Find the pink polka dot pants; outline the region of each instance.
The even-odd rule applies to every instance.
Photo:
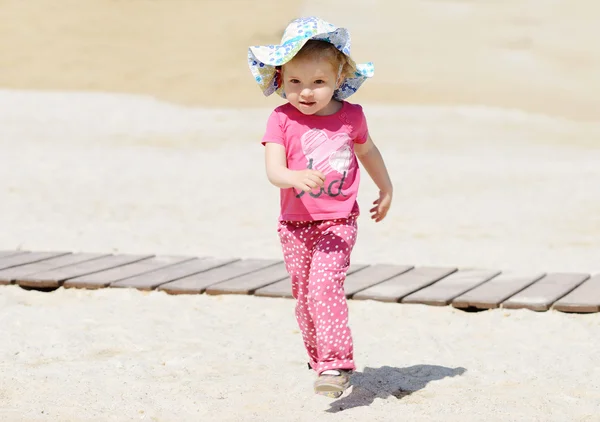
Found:
[[[348,325],[348,310],[344,288],[344,283],[350,262],[350,255],[356,241],[357,233],[356,214],[346,219],[307,222],[285,221],[279,223],[278,230],[282,246],[286,268],[291,278],[293,295],[296,300],[295,314],[309,358],[310,365],[318,373],[331,369],[355,369],[351,331]]]

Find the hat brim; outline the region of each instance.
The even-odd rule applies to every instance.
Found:
[[[307,37],[298,37],[283,44],[279,45],[255,46],[248,48],[248,61],[251,72],[262,91],[265,96],[269,96],[276,92],[283,98],[285,98],[283,87],[279,86],[276,76],[276,67],[281,66],[293,59],[300,49],[311,39],[317,39],[328,40],[328,36],[332,33],[322,33]],[[342,100],[355,93],[358,89],[366,80],[374,75],[374,66],[372,62],[362,64],[358,64],[354,76],[350,78],[346,78],[334,93],[333,97],[338,100]],[[341,46],[336,46],[342,53],[347,55],[349,53],[344,49],[340,49]],[[337,28],[337,33],[342,31],[347,32],[344,28]]]

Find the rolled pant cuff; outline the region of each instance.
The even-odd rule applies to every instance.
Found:
[[[340,360],[336,361],[315,363],[311,362],[311,367],[319,374],[327,370],[348,370],[352,371],[356,369],[356,367],[353,360]]]

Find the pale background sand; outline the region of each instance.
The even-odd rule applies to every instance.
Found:
[[[570,1],[512,0],[479,2],[467,0],[364,0],[293,1],[289,0],[91,0],[36,0],[35,4],[16,0],[0,0],[0,12],[4,18],[0,24],[0,85],[24,89],[56,89],[112,91],[153,95],[165,100],[191,105],[215,106],[260,105],[264,102],[250,76],[244,59],[248,45],[278,42],[288,21],[300,14],[316,14],[351,29],[354,41],[353,52],[357,61],[375,61],[377,76],[352,99],[358,101],[370,100],[395,104],[472,104],[513,108],[582,120],[598,120],[600,99],[596,94],[600,89],[600,49],[597,42],[600,4],[592,1],[578,1],[576,7]]]
[[[333,1],[326,2],[246,1],[38,0],[34,2],[0,0],[0,249],[69,250],[278,258],[281,254],[274,231],[278,193],[265,180],[259,141],[266,117],[279,98],[263,98],[251,78],[244,57],[249,44],[276,42],[287,21],[299,14],[317,13],[353,31],[355,59],[376,62],[376,76],[352,99],[365,105],[373,137],[385,155],[396,189],[395,204],[386,222],[375,226],[363,215],[354,262],[485,267],[508,270],[600,272],[600,89],[599,7],[595,2],[489,1]],[[599,315],[493,311],[477,314],[421,306],[351,303],[359,369],[356,392],[340,403],[351,410],[329,415],[327,400],[313,397],[290,301],[240,297],[175,297],[126,291],[35,293],[12,287],[0,289],[0,407],[9,420],[338,420],[439,420],[600,421],[597,364]],[[375,197],[375,188],[365,176],[359,200],[364,210]],[[400,388],[419,390],[398,401],[392,394]]]

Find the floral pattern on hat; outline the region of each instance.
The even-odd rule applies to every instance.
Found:
[[[257,46],[249,47],[248,54],[248,61],[251,72],[266,97],[276,92],[285,99],[285,94],[276,77],[276,66],[280,66],[290,61],[309,40],[322,40],[332,44],[343,53],[350,56],[351,38],[347,29],[335,27],[334,25],[316,17],[307,17],[293,20],[285,29],[280,45]],[[354,94],[366,79],[374,75],[374,66],[372,62],[357,65],[357,69],[353,77],[347,77],[342,84],[334,93],[334,99],[343,100]]]

